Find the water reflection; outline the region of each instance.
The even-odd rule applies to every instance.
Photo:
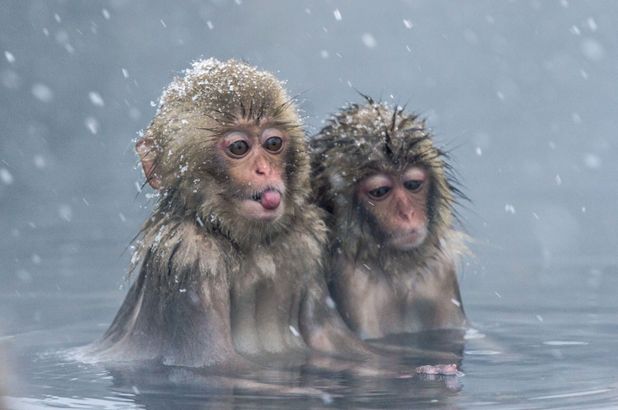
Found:
[[[98,338],[106,327],[118,304],[118,295],[112,297],[108,294],[74,294],[47,292],[34,295],[2,295],[2,301],[9,303],[22,315],[20,328],[12,327],[12,333],[2,336],[13,358],[17,384],[9,392],[8,405],[9,409],[76,408],[124,409],[129,408],[163,409],[168,408],[330,408],[334,407],[387,408],[431,407],[436,408],[514,408],[547,409],[611,408],[618,406],[618,386],[614,375],[618,360],[615,355],[615,337],[618,330],[618,301],[612,296],[618,284],[616,269],[566,268],[560,272],[564,280],[558,283],[545,282],[540,271],[538,282],[510,287],[493,284],[485,278],[481,287],[464,289],[467,310],[475,329],[466,333],[445,331],[391,337],[371,342],[394,349],[402,348],[402,364],[411,367],[428,362],[439,362],[438,355],[463,355],[460,365],[466,377],[363,377],[348,371],[327,371],[298,358],[263,358],[264,370],[244,374],[240,377],[181,368],[159,367],[108,367],[69,360],[61,353],[71,346],[81,346]],[[35,306],[42,311],[45,326],[27,321]],[[580,286],[593,276],[603,286]],[[500,297],[493,295],[499,289]]]
[[[614,354],[618,303],[612,295],[618,284],[616,269],[601,269],[603,286],[580,286],[590,268],[562,270],[564,281],[546,284],[541,271],[536,282],[505,287],[483,278],[482,286],[465,290],[467,311],[476,329],[463,334],[456,332],[429,332],[422,334],[397,336],[371,342],[393,348],[406,347],[401,359],[407,367],[422,364],[424,354],[432,360],[439,354],[463,355],[460,365],[466,377],[363,377],[347,371],[328,371],[294,360],[270,361],[263,371],[243,374],[241,378],[189,369],[164,367],[136,368],[107,367],[68,360],[60,353],[68,347],[83,345],[96,339],[105,329],[119,302],[108,295],[41,294],[35,297],[5,297],[18,311],[28,312],[34,304],[50,315],[47,327],[23,325],[23,329],[9,335],[19,382],[10,392],[9,408],[48,408],[52,407],[117,409],[134,408],[160,409],[169,408],[330,408],[334,407],[385,408],[427,407],[456,409],[473,408],[511,408],[548,409],[610,408],[618,405],[618,386],[614,375],[618,360]],[[62,325],[75,309],[76,305],[81,307],[81,313],[71,325]],[[496,288],[502,297],[493,297]],[[553,291],[553,298],[544,297]]]
[[[408,379],[396,379],[354,376],[348,373],[334,373],[301,367],[295,368],[273,370],[244,375],[243,379],[210,375],[197,370],[174,368],[159,368],[157,372],[149,372],[146,377],[144,371],[112,371],[114,391],[125,394],[135,393],[135,403],[141,404],[148,408],[172,408],[180,406],[188,409],[219,408],[254,408],[258,407],[295,408],[315,408],[356,404],[374,408],[382,407],[385,401],[403,406],[412,402],[446,401],[461,389],[456,377],[445,377],[439,376]]]
[[[351,406],[369,408],[382,408],[387,402],[389,407],[406,407],[414,403],[444,403],[450,408],[457,408],[452,400],[462,388],[461,377],[449,376],[410,375],[409,377],[363,376],[353,371],[332,371],[316,365],[312,359],[296,357],[262,358],[263,369],[245,373],[240,376],[186,368],[150,364],[137,366],[87,364],[67,359],[66,349],[42,351],[46,346],[33,344],[30,351],[21,355],[20,368],[29,378],[21,391],[25,398],[12,398],[11,403],[15,408],[37,406],[57,406],[71,408],[144,408],[153,409],[176,408],[196,409],[213,408],[317,408],[337,406]],[[399,346],[409,351],[401,357],[401,365],[413,369],[417,364],[428,363],[419,353],[458,355],[463,348],[461,333],[457,342],[447,340],[454,335],[450,332],[433,332],[426,335],[407,335],[378,342],[382,345]],[[95,329],[74,328],[73,338],[94,337]],[[41,341],[40,334],[31,333],[18,336],[25,339],[36,337]],[[50,342],[58,336],[50,332]],[[432,346],[441,348],[436,351]]]
[[[323,406],[360,405],[379,409],[387,400],[391,405],[405,406],[412,403],[431,402],[450,403],[450,397],[455,396],[461,389],[460,376],[410,375],[406,377],[376,376],[362,376],[354,369],[336,372],[331,370],[336,364],[324,363],[325,358],[319,361],[309,358],[288,356],[263,358],[259,361],[263,369],[245,373],[240,376],[187,368],[153,365],[145,367],[125,366],[105,367],[112,379],[112,390],[122,396],[134,394],[135,403],[150,408],[167,408],[178,407],[180,401],[182,408],[196,409],[211,408],[253,408],[257,407],[318,408]],[[449,362],[454,357],[460,357],[463,350],[463,332],[443,332],[435,331],[420,335],[402,335],[373,342],[384,348],[390,347],[402,354],[401,364],[411,370],[416,366],[430,362],[435,363],[438,356]]]

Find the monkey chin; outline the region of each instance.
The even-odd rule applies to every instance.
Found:
[[[420,246],[425,240],[427,236],[427,229],[424,227],[420,228],[405,232],[395,233],[390,237],[387,243],[391,247],[398,250],[403,251],[407,251],[412,250]]]

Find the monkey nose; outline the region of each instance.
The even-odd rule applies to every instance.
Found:
[[[399,211],[399,215],[400,219],[404,222],[408,222],[412,220],[414,215],[414,209],[412,208],[408,208],[406,209],[400,209]]]
[[[270,165],[264,162],[258,162],[255,167],[255,173],[258,175],[264,176],[268,176],[272,173],[272,169]]]
[[[263,192],[260,199],[261,204],[265,209],[272,210],[276,209],[279,205],[281,201],[281,195],[278,191],[272,190],[268,190]]]

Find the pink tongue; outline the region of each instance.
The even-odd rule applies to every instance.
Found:
[[[263,208],[271,210],[276,209],[279,205],[281,201],[281,194],[277,191],[272,190],[268,190],[263,193],[261,197],[260,202]]]

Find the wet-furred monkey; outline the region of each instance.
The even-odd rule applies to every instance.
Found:
[[[303,130],[294,104],[278,80],[271,74],[234,60],[225,62],[209,59],[196,62],[168,86],[161,97],[159,109],[136,146],[147,181],[159,194],[152,214],[143,226],[133,264],[139,272],[111,326],[91,350],[102,361],[152,360],[170,365],[237,369],[249,365],[246,359],[267,353],[315,351],[360,357],[370,349],[348,329],[328,299],[328,291],[323,270],[323,251],[327,235],[320,209],[308,202],[310,191],[310,162]]]
[[[466,321],[456,275],[456,267],[459,257],[465,250],[464,235],[453,227],[453,205],[463,195],[458,190],[445,154],[433,145],[431,134],[423,120],[399,107],[390,107],[366,97],[367,103],[362,105],[350,104],[334,115],[312,141],[313,188],[317,201],[329,214],[328,220],[332,233],[329,262],[327,269],[333,298],[342,316],[353,331],[363,338],[381,338],[389,335],[439,329],[465,329]]]

